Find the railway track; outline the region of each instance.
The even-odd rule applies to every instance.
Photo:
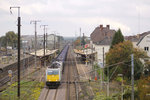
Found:
[[[10,80],[9,76],[7,76],[3,78],[0,80],[0,87],[4,86],[6,83],[10,81]]]
[[[0,79],[0,91],[4,90],[2,89],[4,88],[8,85],[6,84],[11,81],[12,83],[16,81],[13,79],[17,78],[17,71],[18,73],[17,69],[13,69],[12,77],[11,78],[8,76],[8,72],[6,70],[3,74],[3,78]],[[23,71],[30,67],[34,64],[34,59],[32,59],[28,61],[27,62],[27,58],[24,64],[24,66],[26,66],[24,69],[22,65],[21,69],[22,77],[26,76],[27,75],[26,73],[25,75]]]
[[[74,78],[75,86],[76,100],[80,99],[79,98],[80,84],[79,77],[75,77],[80,75],[79,74],[77,68],[77,67],[76,63],[77,65],[76,59],[73,52],[73,49],[71,48],[72,49],[71,54],[73,60],[72,61],[72,65],[74,66],[73,69],[74,76],[75,76]]]
[[[38,100],[78,100],[78,94],[77,96],[78,92],[77,93],[78,89],[78,85],[79,83],[77,78],[74,77],[77,75],[77,70],[74,56],[72,52],[72,51],[71,47],[68,52],[67,58],[65,63],[63,76],[62,78],[62,82],[60,86],[56,89],[49,89],[49,88],[45,86],[43,90],[42,89],[41,94]]]
[[[70,47],[68,55],[68,71],[67,75],[68,73],[67,77],[68,75],[67,80],[67,100],[78,100],[78,94],[79,88],[78,90],[79,83],[78,85],[79,81],[77,77],[74,77],[78,75],[78,71],[77,71],[75,59],[72,48]]]
[[[0,73],[0,79],[1,79],[6,76],[8,75],[8,70],[12,70],[14,73],[17,69],[17,62],[15,62],[9,65],[5,65],[7,66],[3,67],[3,71],[4,72]],[[27,67],[32,65],[34,61],[34,57],[32,56],[30,56],[24,59],[21,59],[21,69],[25,68],[24,67],[25,65],[27,69]]]
[[[41,93],[41,94],[38,100],[56,100],[56,97],[58,89],[49,89],[49,88],[45,86]]]
[[[71,68],[70,63],[71,65],[70,60],[71,62],[70,57],[70,52],[68,53],[67,62],[67,66],[66,66],[67,68],[66,72],[67,70],[67,91],[66,95],[67,99],[65,100],[70,100],[70,68],[71,70],[70,66]],[[70,50],[70,49],[69,48],[69,50]]]
[[[41,94],[38,100],[66,100],[66,94],[65,96],[66,92],[65,94],[66,88],[66,83],[62,83],[57,89],[49,89],[49,88],[45,86],[41,92]]]

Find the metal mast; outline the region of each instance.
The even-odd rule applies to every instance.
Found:
[[[31,24],[33,23],[35,27],[35,69],[37,65],[36,63],[37,61],[36,55],[37,47],[37,31],[36,30],[37,22],[41,22],[38,20],[32,20],[34,21],[30,21],[30,25]]]
[[[40,27],[43,27],[44,33],[44,40],[43,44],[44,48],[44,56],[45,58],[45,36],[46,26],[49,26],[47,25],[40,25]],[[45,66],[46,68],[46,63],[44,58],[44,68]]]
[[[20,97],[20,36],[21,32],[20,34],[21,28],[21,22],[20,11],[20,7],[19,6],[15,7],[17,6],[13,7],[10,7],[10,12],[12,13],[11,9],[13,8],[17,8],[18,10],[18,26],[17,24],[18,28],[18,65],[17,63],[18,69],[18,91],[17,96]]]

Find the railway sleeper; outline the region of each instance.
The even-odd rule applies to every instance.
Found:
[[[81,82],[69,81],[64,81],[60,83],[71,84],[80,83],[84,83],[86,82]]]

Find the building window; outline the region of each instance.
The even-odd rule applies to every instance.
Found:
[[[145,52],[146,51],[149,51],[149,47],[144,47]]]

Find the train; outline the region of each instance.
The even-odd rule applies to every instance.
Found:
[[[59,86],[62,82],[62,76],[64,68],[65,62],[66,60],[69,47],[69,44],[67,44],[62,50],[60,53],[56,58],[51,64],[51,65],[47,67],[46,72],[46,86],[50,86],[48,87],[53,86]]]

